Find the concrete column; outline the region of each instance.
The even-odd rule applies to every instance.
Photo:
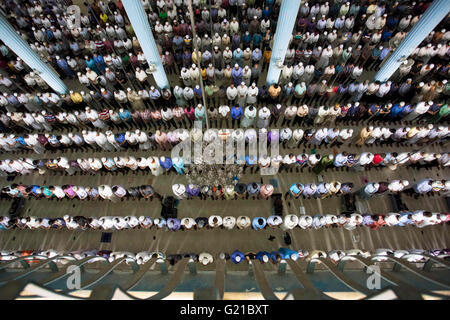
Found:
[[[152,74],[158,87],[162,89],[170,86],[161,60],[159,52],[148,21],[147,15],[140,0],[123,0],[122,2],[132,25],[134,31],[140,44],[149,66],[153,64],[156,66],[156,71]]]
[[[415,49],[441,21],[450,11],[450,0],[434,0],[430,7],[425,12],[419,20],[407,34],[405,38],[398,47],[391,55],[383,65],[376,75],[374,80],[376,81],[385,82],[392,76],[401,64],[403,60],[409,57],[409,56]]]
[[[300,6],[301,0],[283,0],[281,6],[273,43],[272,54],[266,81],[268,86],[278,82],[280,76],[281,70],[280,68],[276,66],[276,61],[279,60],[284,61],[286,53],[296,21],[297,16]]]
[[[16,31],[3,14],[0,13],[0,39],[19,57],[32,69],[34,69],[51,88],[56,92],[60,94],[68,93],[68,88],[60,78],[53,68],[46,63],[42,61],[38,54],[34,51],[31,48],[28,44]]]

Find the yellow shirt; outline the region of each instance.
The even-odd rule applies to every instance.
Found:
[[[265,50],[263,54],[264,62],[268,63],[270,61],[271,57],[272,51]]]
[[[201,69],[201,73],[203,81],[204,79],[205,81],[207,77],[206,72],[206,68],[202,68],[204,69]]]
[[[412,127],[408,132],[407,134],[407,138],[411,138],[415,136],[419,131],[416,127]]]
[[[370,14],[374,13],[375,9],[376,11],[377,6],[376,4],[372,4],[370,5],[369,5],[366,11],[366,14],[370,15]]]
[[[198,51],[198,58],[195,50],[194,52],[193,50],[192,55],[192,59],[193,63],[198,65],[200,64],[202,59],[202,55],[200,51]]]
[[[82,101],[82,96],[77,92],[70,94],[70,96],[72,100],[75,104],[81,103],[83,100]]]
[[[100,18],[105,24],[108,20],[108,16],[106,14],[102,13],[100,14]]]

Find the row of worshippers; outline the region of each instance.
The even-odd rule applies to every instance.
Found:
[[[363,104],[359,102],[342,104],[316,106],[311,104],[293,105],[276,104],[265,106],[259,106],[246,103],[246,93],[243,94],[243,101],[231,101],[231,107],[227,105],[205,107],[200,103],[195,106],[160,105],[161,109],[147,108],[143,104],[138,108],[130,108],[127,101],[116,109],[115,108],[88,106],[72,111],[59,110],[54,112],[45,110],[38,111],[33,108],[29,111],[16,111],[22,109],[21,105],[9,107],[7,98],[0,96],[0,104],[5,108],[7,112],[0,112],[0,124],[3,132],[7,132],[12,130],[21,132],[80,129],[148,128],[163,129],[192,127],[195,121],[199,121],[203,127],[209,121],[210,127],[245,128],[251,127],[266,128],[270,126],[293,127],[308,125],[358,124],[363,123],[377,124],[400,123],[400,121],[440,124],[448,120],[449,108],[448,103],[443,100],[438,102],[428,101],[421,101],[417,103],[407,103],[403,102],[382,104],[378,103]]]
[[[217,228],[231,230],[235,228],[243,230],[244,229],[262,230],[267,228],[280,229],[284,231],[293,230],[297,228],[304,229],[336,228],[342,227],[348,230],[354,230],[357,226],[370,227],[373,231],[383,226],[394,227],[415,226],[420,228],[435,225],[448,223],[450,219],[450,213],[434,213],[423,210],[418,210],[411,212],[405,211],[383,215],[379,214],[346,214],[334,215],[330,214],[324,215],[303,215],[299,216],[291,214],[284,216],[274,215],[267,217],[255,217],[241,216],[237,217],[212,215],[208,217],[163,218],[153,218],[146,216],[116,216],[96,217],[72,216],[66,215],[61,218],[33,217],[11,218],[7,216],[0,217],[0,230],[21,229],[37,230],[42,229],[46,230],[55,229],[80,230],[106,230],[104,231],[139,229],[149,229],[153,227],[159,230],[185,231]]]
[[[401,127],[396,128],[367,126],[361,129],[358,135],[353,135],[354,129],[343,128],[293,129],[285,126],[282,130],[261,128],[257,130],[252,128],[246,129],[218,129],[212,128],[205,131],[197,127],[191,130],[181,129],[166,132],[157,130],[153,133],[138,130],[113,133],[110,129],[104,133],[100,131],[82,130],[81,133],[73,132],[57,134],[50,133],[17,135],[0,133],[0,150],[7,153],[12,152],[26,152],[31,151],[41,154],[49,150],[98,151],[144,150],[142,151],[160,149],[164,151],[172,150],[175,146],[181,143],[188,145],[203,142],[213,145],[226,145],[232,142],[238,145],[250,146],[265,142],[268,146],[277,143],[284,149],[295,149],[301,146],[316,148],[320,149],[322,145],[329,147],[355,144],[358,147],[366,147],[376,145],[390,146],[395,145],[417,145],[421,146],[425,144],[444,143],[448,140],[450,132],[449,127],[428,125],[423,126]],[[235,157],[236,161],[243,163],[246,161],[255,163],[259,161],[255,156],[248,154],[249,159],[239,159],[232,154],[227,156]],[[328,159],[330,163],[334,159]],[[321,160],[319,156],[316,160]]]
[[[101,185],[97,187],[89,187],[72,185],[52,186],[54,185],[44,186],[35,185],[13,184],[12,185],[3,187],[1,190],[1,196],[3,199],[8,198],[44,199],[53,200],[71,199],[86,200],[108,200],[114,202],[127,198],[130,199],[140,199],[153,200],[153,198],[161,199],[161,195],[158,194],[151,185],[144,185],[125,188],[120,185]]]
[[[423,151],[401,152],[387,152],[379,153],[365,152],[358,154],[343,151],[336,154],[323,154],[317,153],[307,154],[303,153],[298,155],[290,154],[278,157],[266,157],[246,156],[244,162],[236,161],[236,164],[243,165],[243,173],[255,174],[260,170],[271,169],[277,172],[303,172],[304,168],[317,174],[329,170],[337,170],[358,171],[387,168],[393,171],[401,167],[414,168],[418,170],[424,168],[428,170],[433,167],[447,168],[450,164],[450,154],[446,152],[442,153],[435,153]],[[21,158],[12,160],[8,159],[0,160],[0,172],[6,175],[25,175],[37,172],[42,175],[51,172],[70,175],[77,174],[94,174],[119,173],[126,174],[134,172],[151,173],[154,177],[162,174],[175,172],[181,175],[185,174],[190,165],[185,163],[185,159],[181,157],[167,157],[163,156],[135,157],[130,155],[126,156],[79,158],[71,160],[65,157],[61,157],[54,159],[43,159]]]
[[[97,52],[99,48],[102,49],[109,46],[104,45],[100,39],[106,39],[103,37],[113,38],[117,38],[116,41],[122,41],[121,38],[126,38],[127,36],[126,32],[129,32],[128,36],[131,37],[134,35],[132,28],[128,23],[126,28],[125,26],[126,31],[121,27],[124,27],[124,22],[123,18],[120,13],[116,11],[114,15],[114,20],[121,22],[113,28],[109,23],[105,30],[101,26],[97,25],[97,27],[87,28],[88,25],[90,25],[90,20],[85,16],[83,28],[75,29],[77,28],[72,29],[72,34],[68,33],[67,38],[79,38],[84,41],[91,41],[88,47]],[[347,27],[353,30],[355,19],[358,24],[360,20],[354,18],[355,13],[359,12],[359,8],[354,7],[356,11],[351,14],[347,19],[340,17],[338,17],[335,22],[331,17],[325,22],[325,17],[329,14],[322,15],[322,17],[317,23],[318,28],[315,32],[316,35],[323,29],[331,27],[331,28],[336,27],[339,31],[339,36],[341,33],[341,27]],[[51,28],[52,23],[57,25],[64,21],[64,18],[61,18],[56,21],[55,17],[49,20],[42,16],[43,20],[38,17],[36,18],[36,22],[41,25],[44,21],[47,26],[48,32],[44,32],[38,28],[37,30],[33,30],[32,38],[37,38],[41,41],[46,40],[52,42],[53,38],[53,32]],[[354,33],[352,37],[350,32],[351,39],[355,38],[358,43],[360,39],[364,41],[366,38],[370,38],[372,43],[375,44],[382,40],[384,42],[388,41],[392,35],[392,32],[386,31],[381,34],[381,30],[377,32],[380,33],[379,37],[375,37],[375,35],[368,34],[366,33],[362,34],[363,31],[356,33]],[[378,29],[383,28],[386,24],[386,16],[380,16],[376,13],[372,12],[373,13],[369,16],[365,14],[362,17],[363,19],[368,18],[366,24],[367,30]],[[173,31],[172,27],[169,22],[164,22],[164,27],[158,22],[154,27],[155,30],[159,37],[162,38],[162,33],[165,33],[165,38],[171,39],[173,35]],[[243,29],[247,25],[245,20],[240,23],[238,23],[235,18],[229,25],[227,21],[222,22],[222,24],[218,23],[220,27],[220,33],[224,34],[223,31],[231,31],[227,28],[232,25],[238,29],[232,30],[236,34],[239,30],[240,25]],[[406,17],[406,13],[402,13],[402,15],[405,14],[405,16],[402,20],[400,31],[399,36],[395,35],[394,40],[397,36],[397,44],[405,35],[404,30],[412,26],[416,20],[411,21],[411,16]],[[105,63],[103,58],[96,57],[94,58],[87,58],[85,64],[94,68],[94,69],[98,69],[97,65],[102,66],[99,68],[104,69],[105,67]],[[433,44],[437,44],[440,41],[446,42],[445,41],[447,33],[446,34],[445,30],[438,32],[431,35],[430,39],[427,38],[425,42],[433,42]],[[307,34],[304,38],[299,30],[293,40],[293,46],[296,46],[299,42],[308,43],[308,39],[309,35]],[[319,65],[324,65],[323,61],[328,60],[329,53],[322,54],[321,51],[313,55],[313,61],[316,56],[319,61],[317,62],[322,61]],[[253,20],[249,25],[251,30],[251,34],[255,35],[254,28],[258,29],[259,25],[258,18],[257,16],[253,16]],[[388,29],[392,29],[399,23],[399,19],[393,18],[387,25]],[[176,27],[175,32],[181,41],[185,28],[180,27]],[[265,23],[261,23],[261,32],[266,31],[268,32],[270,37],[270,24],[268,27]],[[317,22],[313,21],[308,24],[308,30],[313,33]],[[198,39],[203,44],[206,43],[207,46],[212,46],[213,43],[212,36],[206,41]],[[306,26],[304,18],[300,18],[298,28],[301,29]],[[60,61],[60,65],[69,68],[67,62],[63,62],[64,58],[57,60]],[[429,54],[432,54],[438,51],[443,51],[443,47],[431,50]],[[90,33],[91,31],[97,39],[97,43],[92,40]],[[167,49],[167,46],[164,41],[161,42],[163,49]],[[245,48],[245,35],[249,35],[246,31],[243,37],[244,46]],[[329,29],[330,35],[337,35],[336,31],[332,32]],[[125,49],[119,46],[117,51],[124,51]],[[62,34],[60,31],[57,36],[60,38],[63,38]],[[381,55],[386,56],[387,54],[382,53],[385,49],[381,50],[380,48]],[[130,39],[127,39],[131,46],[133,45]],[[237,40],[239,44],[240,41],[240,37],[239,34]],[[134,36],[133,41],[137,43],[137,39]],[[287,62],[291,57],[290,53],[287,58]],[[315,38],[311,36],[313,45]],[[50,49],[50,53],[54,53],[54,49]],[[45,39],[49,37],[47,37],[47,33],[49,34],[50,39]],[[359,48],[360,55],[363,49]],[[421,54],[421,57],[425,56],[428,54]],[[385,9],[380,9],[380,12],[385,11]],[[387,48],[387,53],[389,53],[390,48]],[[23,12],[18,14],[22,17]],[[314,20],[315,19],[312,15],[310,18]],[[221,38],[221,36],[216,32],[218,37]],[[344,39],[349,36],[347,33]],[[266,16],[265,21],[269,21]],[[172,45],[172,41],[170,41],[169,45]],[[233,45],[233,49],[235,49],[236,45]],[[329,46],[326,50],[330,51]],[[379,58],[376,54],[375,59]],[[345,9],[342,13],[345,15]],[[215,44],[218,44],[217,38]],[[55,30],[55,26],[53,26],[53,30]],[[331,38],[332,42],[336,42]],[[188,45],[192,42],[188,41]],[[430,59],[425,59],[426,62]],[[339,19],[339,26],[337,24]],[[67,24],[63,22],[64,25],[68,25]],[[276,24],[275,20],[273,24]],[[314,29],[310,29],[311,26]],[[180,34],[177,34],[179,30]],[[204,46],[202,45],[202,50]],[[49,53],[47,51],[47,56]],[[74,72],[71,70],[72,74]],[[350,7],[347,9],[350,10]],[[363,24],[360,25],[363,27]],[[328,35],[328,31],[326,31]],[[270,38],[268,39],[270,42]],[[222,44],[222,40],[220,43]],[[236,41],[232,42],[236,43]],[[43,50],[45,51],[45,47]],[[211,48],[208,49],[212,50]]]
[[[181,200],[186,199],[188,200],[198,198],[202,200],[227,200],[250,199],[267,199],[272,198],[275,188],[272,184],[268,184],[252,182],[247,184],[239,182],[223,186],[207,186],[209,185],[200,186],[193,184],[176,184],[172,185],[172,190],[175,197]],[[323,182],[318,184],[312,183],[306,184],[300,193],[306,198],[324,198],[332,196],[339,196],[352,193],[354,184],[350,182],[342,183],[338,182],[327,183]]]
[[[46,257],[58,263],[67,263],[69,259],[65,258],[69,256],[78,260],[88,259],[88,264],[100,261],[107,261],[111,263],[117,260],[125,260],[127,263],[134,262],[140,265],[148,263],[164,263],[166,260],[171,265],[185,258],[192,259],[193,262],[198,262],[204,265],[208,265],[220,260],[229,261],[235,264],[241,263],[253,263],[256,261],[263,263],[272,263],[276,265],[286,260],[304,260],[308,261],[319,258],[328,258],[336,263],[346,256],[352,257],[371,258],[376,257],[376,261],[388,261],[390,257],[403,259],[409,262],[426,262],[430,257],[444,258],[449,255],[449,249],[396,249],[381,248],[371,251],[356,249],[342,250],[338,249],[327,251],[315,249],[310,251],[303,249],[294,250],[289,248],[281,248],[277,250],[266,249],[269,251],[252,251],[244,252],[236,250],[231,253],[223,252],[214,255],[208,252],[194,253],[180,253],[168,254],[158,251],[143,251],[135,253],[127,251],[117,251],[90,249],[71,251],[65,251],[52,249],[40,250],[0,250],[0,261],[9,261],[21,258],[26,257],[28,262],[39,262],[43,261],[39,259],[31,260],[34,256],[42,258]]]
[[[411,185],[407,180],[395,180],[391,182],[382,181],[380,182],[368,182],[355,192],[358,196],[365,200],[369,200],[370,198],[377,197],[390,193],[395,194],[400,193],[404,193],[408,195],[414,195],[416,198],[420,196],[432,196],[437,195],[447,197],[450,193],[450,180],[437,180],[429,178],[424,178],[418,180],[415,184]]]

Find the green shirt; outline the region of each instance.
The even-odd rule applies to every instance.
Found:
[[[131,37],[135,35],[134,30],[131,24],[130,24],[126,26],[125,29],[129,36],[131,36]]]
[[[449,108],[448,104],[443,105],[440,109],[439,114],[442,119],[442,117],[446,117],[448,116],[450,112],[450,108]]]
[[[295,88],[295,93],[299,96],[303,95],[306,91],[306,86],[303,87],[299,84],[297,84]]]
[[[205,91],[208,96],[212,96],[214,93],[214,86],[210,85],[212,86],[207,86],[205,87]]]
[[[167,17],[167,12],[160,12],[159,14],[159,18],[165,20]]]
[[[128,54],[127,54],[123,56],[122,59],[123,65],[125,66],[129,65],[130,61],[130,58]]]

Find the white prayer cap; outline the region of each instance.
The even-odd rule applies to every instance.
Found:
[[[409,181],[407,180],[402,180],[401,182],[405,187],[409,185]]]
[[[433,101],[428,101],[428,103],[429,105],[433,105]]]
[[[266,255],[265,255],[262,257],[263,261],[263,262],[267,263],[269,261],[269,257]]]
[[[375,183],[374,186],[377,190],[379,187],[379,183]]]
[[[293,254],[290,256],[291,260],[296,261],[298,258],[299,257],[295,254]]]
[[[241,260],[241,258],[238,254],[238,256],[236,256],[235,260],[238,262],[242,261]]]
[[[419,88],[420,87],[424,86],[424,82],[420,82],[419,84]]]

